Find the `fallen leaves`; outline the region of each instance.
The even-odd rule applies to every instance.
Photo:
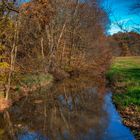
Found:
[[[137,130],[140,130],[140,111],[134,106],[130,106],[126,108],[125,109],[120,111],[121,114],[123,118],[123,122],[126,126],[130,127],[133,131],[137,133],[136,136],[139,137],[140,137],[140,131]]]

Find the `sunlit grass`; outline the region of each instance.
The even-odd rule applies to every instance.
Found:
[[[130,105],[138,106],[139,109],[140,107],[140,57],[118,57],[116,58],[115,58],[111,67],[111,68],[107,74],[107,76],[111,82],[117,83],[117,82],[121,83],[125,83],[126,86],[124,87],[126,92],[121,94],[114,94],[113,98],[115,103],[118,105],[123,106],[121,107],[126,107]]]

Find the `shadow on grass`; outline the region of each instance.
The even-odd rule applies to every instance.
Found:
[[[140,106],[140,100],[139,102],[140,96],[140,89],[136,89],[132,90],[134,89],[129,89],[127,93],[123,94],[117,94],[113,97],[115,102],[119,105],[123,106],[122,105],[125,107],[126,106],[133,105]]]
[[[127,82],[126,83],[126,87],[123,87],[124,90],[124,88],[126,89],[126,93],[123,93],[123,90],[121,94],[115,94],[115,96],[113,97],[116,104],[121,105],[123,107],[130,106],[128,105],[133,105],[140,106],[140,99],[139,101],[140,97],[140,68],[128,68],[126,69],[121,69],[118,71],[114,71],[114,73],[112,74],[116,75],[112,78],[116,78],[115,81]],[[128,83],[130,84],[127,84]]]
[[[134,79],[137,80],[135,81],[140,80],[140,68],[131,68],[127,69],[124,69],[121,71],[124,75],[126,78]]]

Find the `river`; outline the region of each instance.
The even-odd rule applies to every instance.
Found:
[[[50,89],[42,88],[17,102],[10,108],[2,114],[0,114],[0,140],[135,140],[135,139],[129,128],[128,128],[122,124],[122,120],[120,116],[112,102],[112,93],[105,90],[104,86],[100,82],[96,82],[91,78],[87,79],[73,79],[65,80],[62,82],[55,83]]]

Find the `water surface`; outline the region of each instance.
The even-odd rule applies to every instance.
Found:
[[[122,124],[121,118],[112,102],[111,98],[112,94],[110,93],[106,93],[102,84],[93,82],[95,80],[75,79],[77,80],[70,79],[72,80],[66,80],[62,82],[57,83],[51,88],[49,90],[44,88],[37,91],[29,96],[22,99],[18,102],[13,105],[10,109],[3,114],[0,115],[0,140],[135,140],[130,130]]]

